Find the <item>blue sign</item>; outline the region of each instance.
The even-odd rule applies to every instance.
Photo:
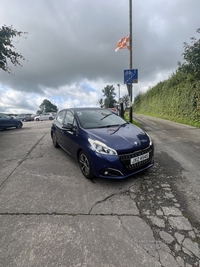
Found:
[[[127,70],[124,70],[124,84],[127,84],[138,83],[138,69],[131,69]]]

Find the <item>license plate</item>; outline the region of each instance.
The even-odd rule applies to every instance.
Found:
[[[141,155],[130,159],[130,164],[134,164],[145,160],[149,158],[149,153],[148,153]]]

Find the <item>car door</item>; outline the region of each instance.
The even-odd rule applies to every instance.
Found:
[[[42,114],[41,113],[40,118],[41,121],[45,120],[46,116],[46,114]]]
[[[64,111],[59,112],[55,121],[53,124],[54,126],[54,131],[56,135],[57,141],[59,144],[59,145],[63,146],[62,141],[63,135],[62,130],[63,122],[66,112],[66,110],[62,110]]]
[[[47,113],[43,116],[43,120],[49,120],[50,115]]]
[[[70,154],[74,157],[76,157],[76,154],[78,143],[77,123],[73,113],[72,112],[68,110],[65,115],[64,119],[63,124],[64,125],[70,124],[73,125],[73,130],[67,130],[63,127],[61,131],[62,137],[61,135],[62,141],[62,147]]]
[[[15,121],[13,121],[13,119],[9,116],[4,114],[0,114],[0,126],[3,128],[7,128],[15,126]]]
[[[5,127],[6,123],[4,116],[4,114],[0,114],[0,129]]]

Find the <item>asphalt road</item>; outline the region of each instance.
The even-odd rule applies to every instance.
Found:
[[[158,162],[165,168],[165,172],[172,176],[172,184],[176,189],[179,199],[182,203],[182,205],[186,206],[187,212],[194,221],[200,222],[200,129],[193,127],[165,120],[139,115],[135,115],[135,117],[141,124],[143,129],[149,133],[154,141],[157,157],[158,155]]]
[[[117,180],[96,179],[89,181],[82,176],[77,162],[60,149],[55,149],[52,144],[50,136],[50,130],[51,122],[26,122],[21,130],[12,130],[0,131],[0,267],[38,267],[51,266],[68,267],[74,266],[89,267],[138,267],[143,266],[150,267],[154,266],[167,267],[186,266],[199,267],[200,222],[198,210],[199,196],[199,162],[200,133],[198,129],[151,118],[139,117],[148,133],[152,136],[155,146],[155,166],[149,170],[124,180]]]

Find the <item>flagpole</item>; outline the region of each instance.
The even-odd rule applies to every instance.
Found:
[[[130,46],[130,71],[132,68],[132,0],[129,0],[129,30]],[[131,103],[130,108],[130,121],[132,124],[132,86],[133,88],[132,83],[128,86],[130,86],[130,105]]]

